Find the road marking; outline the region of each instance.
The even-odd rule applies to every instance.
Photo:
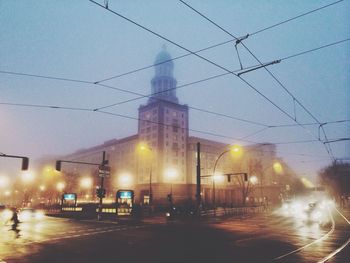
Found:
[[[323,263],[327,261],[332,258],[347,246],[350,242],[350,237],[343,245],[330,254],[326,257],[319,261],[317,262],[319,263]],[[334,207],[337,212],[341,215],[346,222],[350,225],[350,223],[348,219],[336,208]]]
[[[335,222],[333,217],[331,213],[330,212],[329,208],[327,207],[330,217],[332,221],[332,227],[330,231],[325,234],[325,235],[318,239],[304,246],[290,252],[282,255],[273,259],[272,261],[277,261],[290,255],[298,252],[312,245],[324,240],[325,239],[334,232],[335,228]]]
[[[147,227],[147,225],[142,225],[138,226],[133,226],[121,228],[117,228],[115,227],[111,229],[107,229],[101,230],[96,231],[96,230],[81,234],[70,235],[58,237],[51,238],[40,240],[33,241],[22,243],[25,245],[36,243],[43,243],[47,242],[60,240],[74,238],[78,238],[78,237],[94,235],[110,232],[127,230],[131,229],[142,228]]]

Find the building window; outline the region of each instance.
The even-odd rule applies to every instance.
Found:
[[[173,143],[172,146],[173,151],[174,150],[178,150],[178,143]]]

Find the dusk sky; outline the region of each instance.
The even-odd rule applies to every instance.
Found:
[[[138,106],[147,102],[147,98],[124,102],[139,97],[135,93],[147,95],[151,92],[150,81],[154,74],[152,67],[122,76],[118,75],[151,65],[164,45],[173,58],[193,52],[221,43],[226,43],[199,53],[202,58],[192,54],[175,60],[175,76],[178,86],[176,92],[181,104],[190,105],[190,135],[211,139],[231,144],[276,143],[279,155],[301,176],[314,177],[320,169],[331,163],[332,158],[350,161],[350,116],[350,1],[252,1],[209,1],[185,0],[191,6],[231,34],[226,33],[181,2],[176,0],[126,1],[109,0],[109,11],[87,0],[72,1],[66,0],[55,1],[33,0],[22,1],[1,0],[0,5],[0,153],[29,156],[32,162],[47,155],[60,155],[97,145],[114,138],[118,139],[137,133]],[[265,63],[281,59],[281,62],[267,67],[276,80],[263,68],[237,76],[230,74],[190,85],[183,85],[202,80],[240,69],[240,65],[232,36],[240,37],[251,34],[243,43],[251,53],[241,44],[237,46],[243,68],[258,65],[252,54]],[[21,171],[17,160],[0,158],[0,174]],[[160,38],[110,11],[132,20],[165,38]],[[327,5],[329,6],[279,25],[276,24]],[[319,123],[324,123],[323,128],[329,141],[338,141],[328,143],[322,131],[319,138]],[[333,45],[296,56],[291,56],[334,43]],[[107,86],[98,85],[94,83],[114,76],[118,77],[98,83]],[[63,107],[67,109],[49,108],[51,106]],[[291,125],[283,127],[269,127],[277,125]],[[116,103],[121,105],[103,108]],[[29,75],[52,77],[44,78]],[[96,2],[104,5],[103,0]]]

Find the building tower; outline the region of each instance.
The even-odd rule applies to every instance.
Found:
[[[146,105],[139,106],[139,121],[138,130],[139,140],[145,143],[150,147],[153,157],[149,162],[152,162],[152,168],[141,162],[138,171],[138,182],[142,184],[147,184],[150,180],[150,168],[152,172],[152,192],[154,200],[158,199],[161,202],[166,199],[166,195],[170,188],[179,191],[172,194],[182,196],[180,184],[186,184],[186,148],[188,136],[188,106],[179,104],[179,101],[176,95],[176,86],[177,82],[173,75],[174,65],[170,55],[164,46],[162,51],[157,55],[154,64],[155,70],[155,74],[151,81],[151,94]]]

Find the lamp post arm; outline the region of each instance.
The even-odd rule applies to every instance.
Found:
[[[213,172],[213,176],[215,173],[218,162],[224,154],[225,154],[231,150],[227,150],[223,152],[218,156],[218,157],[215,162]]]

